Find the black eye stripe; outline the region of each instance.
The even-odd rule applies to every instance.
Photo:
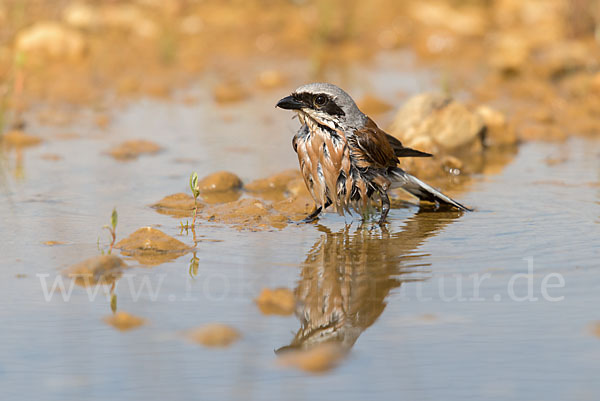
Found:
[[[330,115],[341,116],[345,116],[344,111],[333,101],[329,95],[325,94],[316,94],[318,95],[325,96],[327,101],[324,107],[318,109]],[[304,103],[306,107],[314,109],[313,102],[315,98],[315,94],[303,92],[304,93],[295,93],[292,95],[295,99]]]

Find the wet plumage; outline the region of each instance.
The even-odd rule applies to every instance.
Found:
[[[291,95],[280,100],[276,106],[296,111],[302,126],[291,142],[297,153],[301,172],[307,187],[316,203],[315,211],[306,220],[312,220],[318,217],[319,213],[330,205],[334,205],[338,213],[350,212],[350,207],[359,212],[365,208],[369,200],[376,196],[381,199],[382,213],[380,224],[384,224],[390,204],[387,192],[390,188],[400,187],[421,199],[453,206],[462,210],[468,210],[467,208],[397,167],[400,157],[427,157],[432,155],[427,153],[404,147],[399,140],[387,134],[377,126],[375,122],[361,112],[348,94],[333,84],[315,83],[302,86]]]

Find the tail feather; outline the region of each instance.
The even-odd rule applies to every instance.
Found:
[[[392,180],[392,188],[401,188],[420,199],[441,204],[450,205],[464,211],[472,211],[472,209],[468,208],[415,177],[407,173],[403,170],[399,168],[394,168],[390,170],[390,177]]]

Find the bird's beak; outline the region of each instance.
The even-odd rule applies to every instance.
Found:
[[[292,96],[288,96],[278,101],[276,107],[289,110],[299,110],[301,109],[306,106],[301,102],[297,100]]]

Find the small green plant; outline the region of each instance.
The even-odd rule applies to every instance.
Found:
[[[111,254],[113,248],[116,240],[116,230],[118,222],[118,215],[116,209],[117,208],[114,208],[111,215],[111,222],[110,226],[108,225],[104,225],[103,228],[107,229],[109,232],[111,236],[111,242],[109,246],[108,254]]]
[[[197,201],[198,197],[200,193],[198,186],[198,176],[196,172],[193,172],[190,177],[190,188],[192,192],[192,194],[194,198],[194,212],[192,224],[192,227],[195,227],[195,222],[196,222],[198,206]]]

